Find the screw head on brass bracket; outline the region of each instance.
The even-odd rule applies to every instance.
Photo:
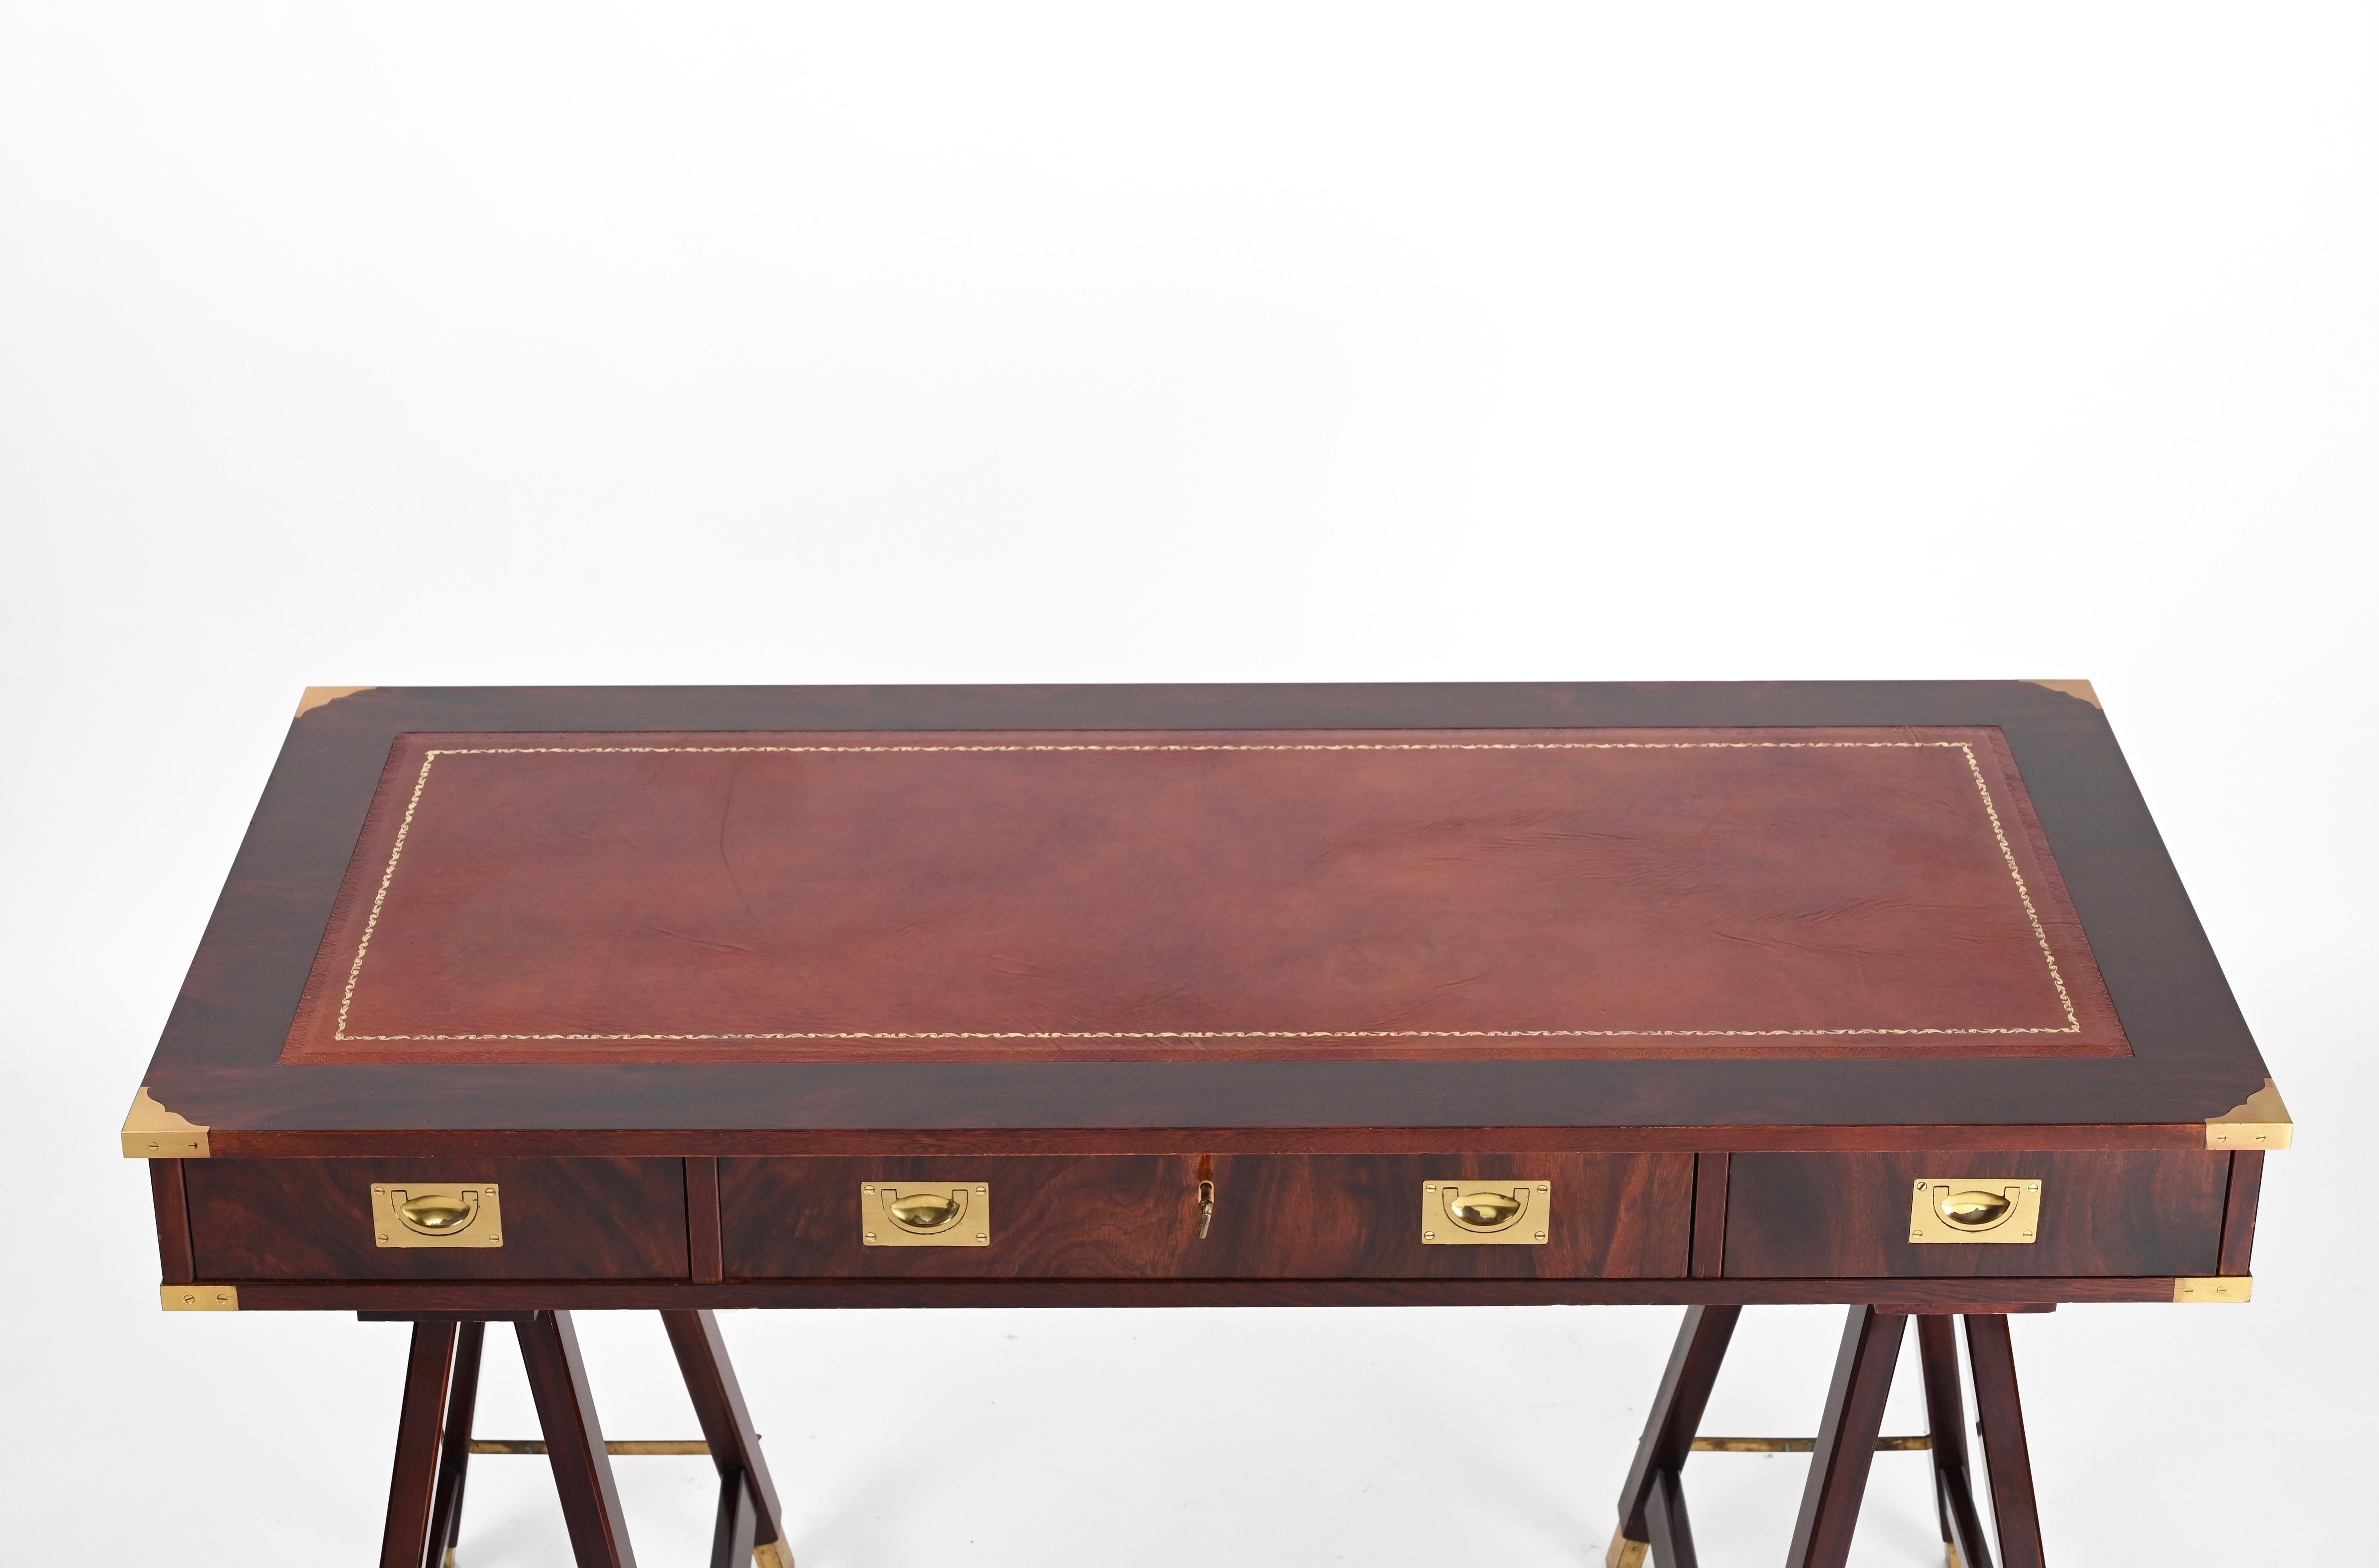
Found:
[[[992,1238],[988,1183],[942,1182],[863,1183],[861,1193],[861,1227],[863,1245],[870,1247],[939,1247],[988,1246]]]
[[[2252,1276],[2191,1277],[2176,1278],[2173,1300],[2177,1303],[2205,1304],[2243,1304],[2252,1300]]]
[[[160,1287],[161,1308],[167,1311],[235,1311],[239,1309],[236,1287],[226,1285],[166,1285]]]
[[[1919,1179],[1914,1185],[1907,1239],[1914,1244],[2031,1244],[2035,1241],[2042,1186],[2039,1180],[2019,1177],[1932,1177]]]
[[[2273,1080],[2266,1079],[2263,1088],[2228,1113],[2206,1120],[2206,1147],[2210,1150],[2285,1150],[2292,1147],[2293,1126],[2290,1115]]]
[[[1550,1182],[1519,1179],[1425,1181],[1421,1196],[1421,1240],[1423,1245],[1547,1245],[1550,1232]]]
[[[210,1157],[210,1128],[194,1123],[157,1103],[145,1085],[139,1090],[121,1130],[122,1154],[127,1159],[201,1159]]]

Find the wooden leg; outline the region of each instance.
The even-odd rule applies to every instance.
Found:
[[[441,1421],[444,1412],[455,1346],[456,1324],[449,1321],[414,1323],[381,1552],[381,1568],[422,1568],[429,1537],[433,1491],[438,1467]]]
[[[1667,1476],[1667,1493],[1676,1501],[1669,1514],[1682,1526],[1685,1515],[1676,1478],[1688,1454],[1742,1309],[1738,1306],[1707,1306],[1688,1309],[1619,1501],[1618,1522],[1607,1559],[1608,1568],[1637,1568],[1654,1539],[1649,1515],[1657,1482]],[[1685,1537],[1690,1563],[1690,1533]]]
[[[424,1568],[453,1568],[474,1417],[485,1333],[484,1322],[467,1321],[460,1323],[449,1388],[444,1429],[434,1494]]]
[[[1952,1320],[1947,1315],[1926,1315],[1917,1318],[1917,1333],[1926,1403],[1937,1500],[1949,1568],[1994,1568],[1974,1498],[1968,1457],[1959,1361]]]
[[[1863,1306],[1851,1309],[1787,1562],[1789,1568],[1844,1568],[1908,1318]]]
[[[2007,1318],[2000,1315],[1968,1315],[1965,1325],[1986,1465],[1990,1485],[2002,1568],[2045,1568],[2045,1557]]]
[[[751,1490],[741,1472],[722,1473],[709,1568],[739,1568],[756,1560],[757,1548],[755,1539],[757,1514]]]
[[[634,1568],[627,1530],[569,1312],[541,1311],[516,1325],[525,1364],[578,1568]]]
[[[791,1568],[791,1556],[783,1545],[780,1507],[713,1312],[706,1309],[678,1309],[660,1311],[698,1418],[725,1490],[740,1489],[748,1495],[752,1538],[747,1554],[763,1568]],[[725,1491],[721,1492],[722,1529],[728,1517]],[[733,1568],[733,1564],[715,1559],[715,1568]]]
[[[1657,1568],[1697,1568],[1697,1561],[1679,1476],[1672,1470],[1656,1471],[1647,1508],[1650,1556]]]

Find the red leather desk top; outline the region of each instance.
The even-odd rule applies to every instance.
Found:
[[[2129,1055],[2128,1044],[2001,733],[1989,727],[1615,730],[400,733],[283,1053],[284,1062],[477,1063],[1291,1058]]]
[[[377,688],[312,698],[291,728],[144,1080],[148,1100],[209,1134],[215,1158],[483,1152],[641,1155],[1695,1150],[2193,1148],[2271,1078],[2100,708],[2062,687],[2016,681],[984,687]]]

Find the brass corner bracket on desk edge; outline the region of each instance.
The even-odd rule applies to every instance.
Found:
[[[344,697],[376,689],[371,685],[357,686],[308,686],[304,690],[293,718],[302,718],[310,711]]]
[[[236,1287],[226,1285],[160,1285],[161,1308],[167,1311],[237,1311],[239,1308]]]
[[[2096,694],[2091,681],[2084,680],[2060,680],[2029,679],[2024,682],[2053,690],[2087,703],[2094,707],[2103,709],[2103,704]]]
[[[1642,1568],[1648,1560],[1649,1546],[1648,1542],[1633,1540],[1614,1532],[1606,1555],[1606,1568]]]
[[[2210,1150],[2283,1150],[2292,1147],[2293,1124],[2274,1081],[2267,1078],[2262,1088],[2239,1105],[2218,1116],[2206,1118],[2206,1147]]]
[[[2173,1299],[2175,1304],[2244,1304],[2252,1300],[2252,1278],[2247,1275],[2233,1276],[2183,1277],[2175,1279]]]
[[[123,1156],[133,1159],[207,1158],[210,1154],[209,1128],[169,1110],[154,1099],[144,1085],[138,1091],[121,1131]]]

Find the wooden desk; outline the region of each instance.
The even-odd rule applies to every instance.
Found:
[[[352,1311],[416,1323],[383,1564],[437,1562],[456,1533],[484,1323],[515,1322],[581,1563],[630,1561],[569,1311],[646,1308],[664,1313],[722,1479],[716,1562],[787,1560],[774,1494],[709,1312],[722,1307],[1680,1303],[1691,1309],[1621,1503],[1612,1562],[1694,1561],[1679,1476],[1737,1313],[1760,1302],[1843,1302],[1852,1309],[1790,1562],[1842,1563],[1907,1318],[1918,1318],[1945,1540],[1973,1568],[1994,1561],[1972,1504],[1952,1317],[1963,1316],[2005,1563],[2041,1561],[2005,1315],[2071,1301],[2244,1301],[2263,1153],[2288,1143],[2288,1120],[2087,685],[2013,682],[993,688],[316,689],[300,710],[123,1135],[151,1167],[168,1309]]]

